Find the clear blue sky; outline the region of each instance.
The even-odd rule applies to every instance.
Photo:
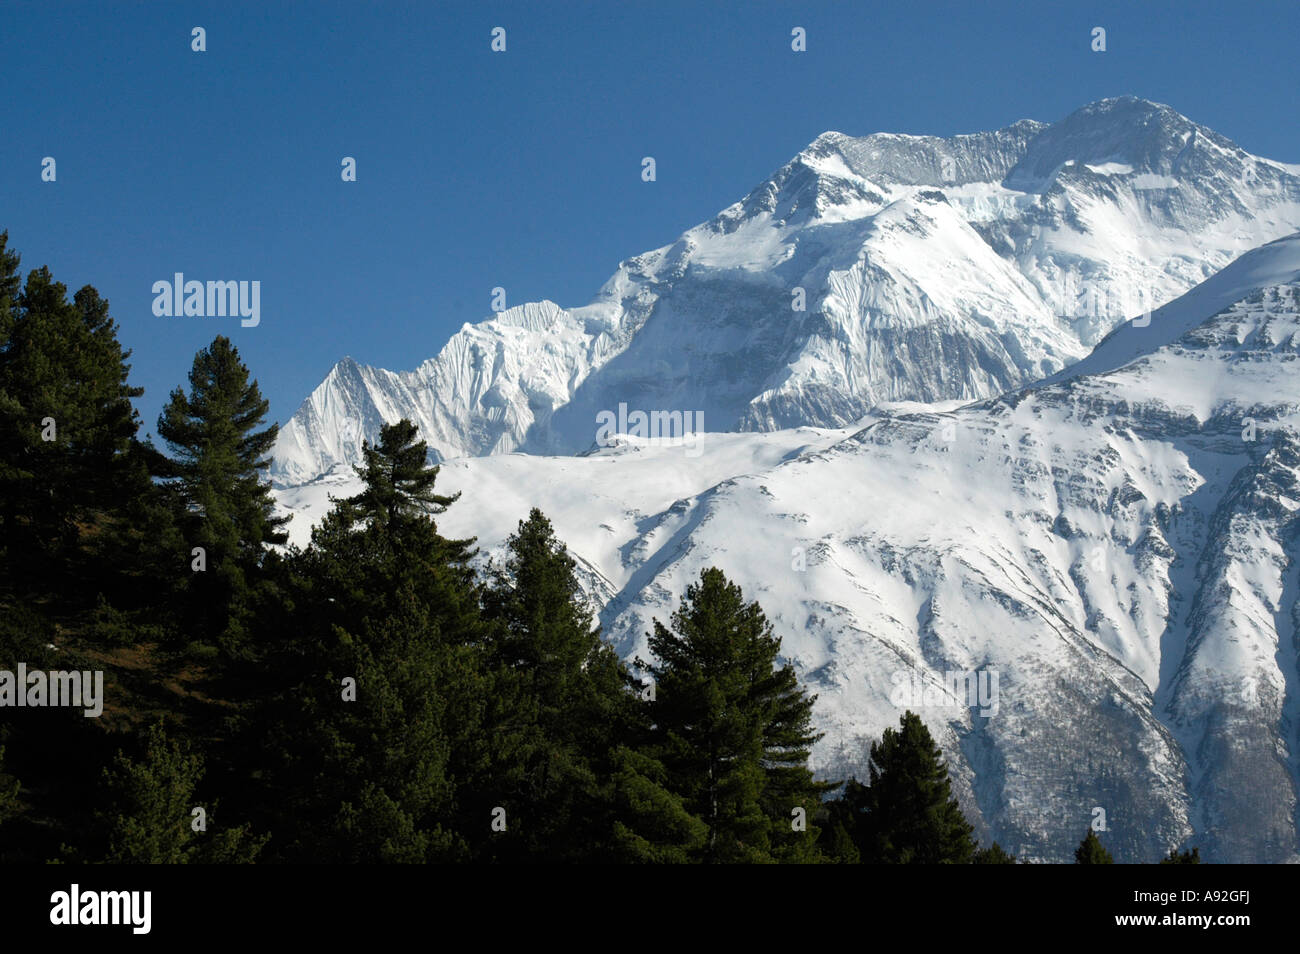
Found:
[[[218,333],[231,335],[271,401],[271,417],[283,423],[340,357],[405,370],[434,354],[460,325],[489,316],[491,288],[506,287],[509,305],[546,297],[568,307],[587,303],[621,259],[658,247],[735,201],[824,130],[950,134],[997,128],[1024,117],[1052,121],[1093,100],[1126,93],[1164,102],[1262,156],[1300,163],[1298,4],[1292,3],[781,3],[569,2],[501,3],[159,3],[122,6],[18,0],[0,14],[0,70],[5,108],[0,165],[0,223],[28,269],[45,264],[72,290],[91,283],[109,300],[145,395],[138,405],[148,433],[170,388],[183,383],[194,353]],[[151,284],[178,271],[190,278],[261,280],[262,324],[245,330],[236,319],[154,317]],[[341,157],[357,157],[358,182],[340,181]],[[658,182],[641,182],[640,159],[657,158]],[[489,51],[492,27],[507,28],[507,52]],[[1106,27],[1108,52],[1090,51],[1090,30]],[[789,49],[793,26],[808,30],[807,53]],[[57,159],[57,183],[39,179],[43,156]],[[193,26],[207,29],[207,52],[189,49]]]

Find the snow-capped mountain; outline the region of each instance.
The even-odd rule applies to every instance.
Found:
[[[825,133],[743,199],[667,246],[624,261],[590,304],[569,310],[548,302],[523,304],[459,331],[438,354],[412,371],[393,372],[342,360],[281,431],[272,475],[281,486],[304,483],[358,459],[362,439],[375,437],[382,422],[407,417],[416,422],[439,460],[508,452],[577,453],[592,447],[598,413],[620,407],[696,412],[708,431],[763,431],[802,426],[837,427],[852,423],[883,402],[981,399],[1041,379],[1077,361],[1118,322],[1170,300],[1213,274],[1244,251],[1300,228],[1300,167],[1260,159],[1164,106],[1126,97],[1091,104],[1054,125],[1024,120],[998,131],[950,138]]]
[[[489,555],[533,505],[542,508],[575,555],[607,635],[628,655],[641,650],[652,618],[665,619],[701,568],[716,564],[763,605],[816,701],[816,720],[825,733],[814,763],[832,777],[862,771],[868,742],[909,707],[922,715],[944,748],[967,812],[989,836],[1027,859],[1065,861],[1090,823],[1104,823],[1106,843],[1120,861],[1153,861],[1175,845],[1193,843],[1212,861],[1297,861],[1300,574],[1300,233],[1247,253],[1187,294],[1112,331],[1089,357],[1055,376],[967,406],[878,403],[855,427],[774,427],[786,420],[774,413],[751,432],[709,433],[696,449],[628,438],[584,456],[499,455],[452,460],[442,470],[438,489],[465,494],[439,521],[445,534],[476,535]],[[1081,217],[1144,200],[1130,176],[1182,174],[1159,132],[1126,152],[1099,131],[1073,140],[1096,145],[1075,164],[1132,168],[1132,172],[1080,170],[1059,161],[1068,132],[1022,124],[970,145],[970,175],[1052,178],[1061,222],[1039,221],[1039,252],[991,257],[990,283],[1031,290],[1049,260],[1061,268],[1063,235],[1083,244],[1101,231],[1071,232],[1063,208]],[[1226,177],[1209,186],[1143,207],[1139,217],[1204,217],[1184,247],[1217,233],[1225,208],[1255,194],[1228,188]],[[332,493],[351,492],[355,480],[343,469],[311,484],[277,490],[301,541]],[[926,141],[913,166],[886,152],[893,138],[871,137],[882,153],[869,170],[877,183],[915,179],[945,141]],[[939,242],[975,229],[953,201],[893,199],[938,224]],[[1179,126],[1163,108],[1124,101],[1098,104],[1061,127],[1120,110]],[[1023,209],[982,223],[1011,242],[1044,207],[1031,195]],[[945,673],[974,673],[996,694],[975,704],[942,688]],[[1017,341],[1056,346],[1055,326],[1029,312]],[[1235,153],[1190,125],[1184,147],[1223,159]],[[784,227],[737,207],[729,220],[778,234],[798,211],[783,209]],[[970,378],[958,398],[996,384],[991,365],[988,380]],[[978,321],[949,327],[976,348]],[[1183,260],[1164,274],[1171,288],[1188,274]],[[903,272],[887,268],[878,281],[897,289]],[[576,317],[548,313],[577,339]],[[924,381],[920,365],[889,381]],[[881,315],[882,324],[901,332],[905,318]],[[1088,268],[1101,261],[1081,254],[1069,267]],[[1154,276],[1146,258],[1124,266]],[[675,287],[655,307],[672,312]],[[873,235],[884,208],[861,227]],[[1291,189],[1291,172],[1268,166]],[[1006,365],[1028,378],[1030,366]]]

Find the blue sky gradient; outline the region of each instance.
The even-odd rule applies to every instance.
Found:
[[[672,3],[156,3],[125,7],[45,1],[6,3],[0,34],[6,109],[0,164],[0,223],[28,269],[45,264],[72,290],[91,283],[108,299],[132,358],[145,432],[151,432],[169,389],[184,383],[194,352],[222,332],[232,337],[271,401],[271,417],[285,421],[340,357],[405,370],[433,355],[462,324],[489,317],[491,289],[502,285],[509,305],[546,298],[568,307],[586,303],[623,258],[661,246],[739,198],[825,130],[951,135],[1001,127],[1024,117],[1054,122],[1091,100],[1127,93],[1166,103],[1260,156],[1300,163],[1298,10],[1295,3]],[[246,329],[234,318],[157,318],[151,285],[179,271],[194,279],[260,280],[262,323]],[[358,182],[339,180],[343,156],[357,158]],[[1090,51],[1092,27],[1107,28],[1107,53]],[[658,182],[641,182],[641,157],[657,160]],[[488,49],[494,26],[507,28],[507,52]],[[807,53],[789,49],[793,26],[807,29]],[[58,182],[40,181],[44,156],[57,159]],[[207,29],[207,52],[189,49],[193,26]]]

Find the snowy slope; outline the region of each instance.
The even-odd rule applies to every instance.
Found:
[[[439,459],[521,451],[572,454],[592,447],[597,413],[619,407],[699,412],[709,432],[847,426],[883,402],[981,399],[1041,379],[1080,359],[1116,324],[1183,294],[1243,252],[1300,228],[1300,178],[1293,167],[1256,157],[1164,106],[1124,97],[1091,104],[1052,126],[1025,120],[998,131],[951,138],[825,133],[740,201],[663,248],[624,261],[589,306],[566,310],[550,302],[522,305],[460,330],[438,354],[412,371],[392,372],[343,360],[284,427],[274,453],[277,484],[302,484],[358,458],[361,440],[402,415],[416,421]]]
[[[948,754],[965,807],[988,836],[1028,858],[1065,861],[1100,807],[1107,817],[1106,842],[1119,860],[1152,861],[1176,844],[1194,842],[1211,861],[1297,861],[1297,718],[1298,508],[1300,504],[1300,235],[1252,251],[1214,278],[1153,314],[1148,327],[1122,326],[1089,359],[1050,382],[966,406],[881,405],[853,428],[709,434],[695,457],[684,448],[626,441],[584,457],[491,456],[452,461],[443,467],[440,490],[465,492],[439,524],[450,535],[476,535],[489,555],[532,505],[546,512],[577,558],[606,632],[626,655],[641,651],[652,618],[666,619],[688,583],[706,566],[719,565],[767,610],[804,681],[819,695],[815,717],[827,734],[814,752],[817,766],[830,775],[861,771],[867,743],[909,707],[922,714]],[[998,696],[991,712],[935,691],[918,699],[898,698],[899,679],[919,678],[933,690],[948,671],[998,674]],[[278,490],[283,505],[299,514],[298,539],[321,513],[325,491],[346,492],[351,479],[338,472],[314,484]]]

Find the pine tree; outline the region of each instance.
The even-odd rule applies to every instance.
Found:
[[[977,850],[972,857],[972,864],[1016,864],[1015,856],[1004,851],[995,840],[990,847]]]
[[[776,666],[781,643],[757,603],[745,603],[742,592],[716,568],[709,568],[689,587],[681,607],[673,614],[671,631],[657,621],[648,641],[655,663],[637,662],[655,680],[655,698],[646,708],[654,727],[652,754],[665,766],[666,790],[680,796],[687,809],[705,823],[708,835],[697,856],[707,862],[758,862],[815,860],[818,829],[810,822],[819,812],[822,793],[832,786],[814,781],[807,765],[810,748],[819,737],[810,725],[814,698],[802,691],[791,665]],[[796,829],[795,809],[803,809],[804,830]]]
[[[0,529],[0,543],[5,555],[5,578],[10,577],[17,565],[22,564],[23,556],[15,551],[16,536],[19,531],[19,502],[15,495],[25,481],[34,478],[26,461],[31,457],[24,423],[30,416],[23,406],[11,368],[16,363],[14,337],[19,316],[18,300],[22,285],[19,269],[20,256],[8,247],[8,231],[0,232]]]
[[[490,619],[500,624],[494,643],[499,656],[509,665],[535,674],[536,690],[551,728],[569,732],[576,727],[560,725],[564,710],[572,705],[572,696],[581,690],[589,662],[610,650],[601,640],[575,574],[575,562],[556,536],[548,519],[535,508],[506,541],[507,560],[490,571],[492,585],[485,594],[485,609]]]
[[[109,833],[107,863],[245,863],[255,860],[266,839],[251,836],[247,828],[217,828],[216,805],[205,807],[197,802],[197,788],[203,776],[203,759],[183,745],[171,739],[160,721],[147,728],[143,758],[133,760],[120,750],[111,768],[103,770],[110,808],[101,818]],[[204,831],[196,831],[195,808],[204,808]]]
[[[488,837],[490,804],[484,805],[476,790],[491,773],[499,740],[484,729],[488,711],[508,701],[483,664],[486,629],[479,615],[479,595],[468,562],[472,541],[451,541],[439,535],[431,513],[455,499],[432,492],[437,470],[426,465],[424,447],[406,421],[383,428],[378,445],[368,446],[363,491],[355,497],[339,501],[312,534],[312,545],[287,560],[284,605],[260,620],[274,649],[267,668],[281,684],[265,687],[270,700],[254,723],[265,736],[267,780],[259,801],[274,808],[265,826],[277,835],[279,859],[292,861],[395,862],[461,860]]]
[[[361,491],[350,499],[331,499],[335,507],[313,531],[312,539],[318,553],[329,553],[361,565],[363,574],[352,581],[337,580],[364,606],[382,598],[395,579],[410,581],[426,600],[444,604],[444,612],[457,618],[457,627],[465,627],[479,614],[479,592],[470,562],[475,555],[474,539],[450,539],[438,533],[436,520],[460,495],[440,495],[433,489],[441,468],[427,464],[427,444],[418,438],[416,425],[405,419],[382,427],[377,443],[363,442],[363,466],[353,468],[364,484]]]
[[[127,383],[129,353],[117,342],[117,327],[108,314],[108,305],[91,286],[83,287],[69,303],[65,286],[53,280],[47,268],[32,270],[18,293],[17,255],[7,250],[0,235],[0,531],[9,575],[29,586],[53,588],[65,600],[93,601],[100,584],[91,582],[105,575],[97,549],[104,537],[122,533],[123,513],[133,498],[147,491],[148,475],[134,449],[138,419],[130,401],[144,391]]]
[[[1093,829],[1089,828],[1087,833],[1075,852],[1075,864],[1113,864],[1113,859],[1109,852],[1103,846]]]
[[[704,853],[709,837],[708,825],[689,811],[682,796],[670,790],[666,769],[660,761],[644,753],[621,745],[613,752],[615,815],[613,826],[613,859],[628,863],[683,864],[693,862]]]
[[[491,584],[484,595],[485,617],[494,625],[490,656],[504,679],[517,682],[515,692],[527,700],[522,708],[517,702],[504,732],[512,732],[519,759],[511,765],[509,788],[528,793],[519,810],[527,824],[522,837],[508,842],[517,855],[546,861],[601,859],[609,849],[599,834],[612,827],[612,751],[634,703],[626,669],[600,635],[575,574],[576,565],[542,513],[535,508],[506,542],[507,560],[490,571]]]
[[[441,468],[427,465],[427,445],[417,437],[415,425],[406,419],[382,427],[377,444],[363,443],[364,467],[354,468],[364,484],[360,493],[350,498],[333,500],[334,508],[312,532],[312,548],[304,555],[308,578],[330,580],[323,597],[333,602],[336,615],[354,608],[360,615],[348,619],[349,628],[355,629],[362,616],[380,616],[393,606],[388,597],[407,583],[430,610],[439,628],[461,642],[479,644],[485,637],[485,627],[480,617],[480,591],[471,562],[476,553],[473,539],[451,539],[439,534],[435,518],[460,496],[438,495],[433,487]]]
[[[455,651],[445,651],[431,638],[436,632],[427,614],[409,589],[397,595],[406,605],[406,612],[369,622],[356,634],[335,631],[338,641],[328,659],[333,664],[316,686],[304,693],[311,708],[319,713],[302,743],[319,745],[325,758],[306,781],[317,802],[323,796],[331,801],[323,807],[335,813],[325,826],[314,825],[303,836],[312,841],[317,858],[334,861],[414,863],[453,860],[464,855],[464,843],[447,827],[453,813],[454,786],[448,769],[451,756],[448,685],[458,677],[453,667],[461,659]],[[355,699],[345,692],[345,679],[355,680]]]
[[[1176,848],[1170,850],[1169,854],[1158,863],[1161,864],[1197,864],[1201,863],[1198,846],[1191,849],[1178,852]]]
[[[829,819],[823,827],[819,843],[825,856],[833,863],[842,864],[861,864],[861,855],[849,832],[844,820],[835,809],[841,803],[837,801],[831,803],[828,813]]]
[[[245,630],[254,602],[254,578],[268,544],[284,543],[288,538],[281,528],[288,518],[275,516],[270,487],[262,478],[279,428],[275,424],[259,431],[269,407],[229,339],[217,336],[209,347],[198,352],[189,375],[190,394],[175,388],[158,421],[158,432],[174,456],[165,475],[174,479],[184,511],[181,522],[189,548],[176,556],[177,569],[191,584],[189,628],[200,636],[198,643],[219,646],[229,657],[246,658],[249,651]]]
[[[972,840],[973,827],[967,822],[951,792],[951,783],[940,751],[920,717],[909,711],[902,716],[899,729],[887,728],[880,742],[871,744],[869,767],[870,784],[865,786],[853,779],[847,783],[836,815],[841,818],[858,848],[863,863],[907,864],[970,863],[976,848]]]
[[[8,230],[0,232],[0,351],[7,347],[13,332],[13,324],[16,319],[15,311],[22,284],[19,271],[20,255],[8,248]]]
[[[363,466],[353,468],[364,483],[364,489],[346,503],[357,510],[359,516],[381,528],[398,528],[403,522],[443,513],[460,495],[447,496],[436,494],[434,487],[440,468],[427,466],[427,442],[418,439],[417,426],[406,418],[395,423],[382,426],[378,443],[363,442]]]

